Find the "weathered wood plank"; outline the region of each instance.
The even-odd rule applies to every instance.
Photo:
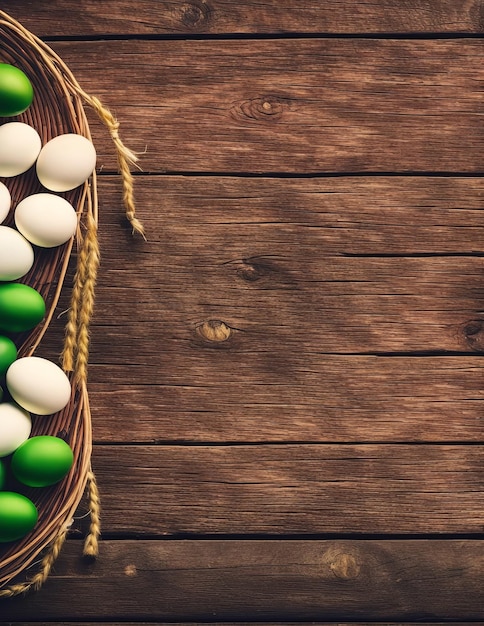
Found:
[[[100,233],[104,259],[108,264],[113,256],[125,253],[128,259],[135,254],[136,262],[151,271],[150,262],[160,262],[154,257],[163,255],[163,266],[174,258],[191,256],[194,263],[201,263],[200,281],[208,265],[207,250],[211,248],[215,263],[226,263],[241,278],[257,287],[275,280],[278,260],[284,261],[284,254],[290,252],[292,262],[302,264],[308,255],[308,271],[317,272],[320,260],[328,256],[355,256],[468,255],[484,253],[482,226],[484,179],[475,177],[381,176],[357,176],[310,178],[263,178],[216,176],[140,176],[135,179],[135,193],[139,214],[146,226],[148,245],[131,237],[127,228],[120,228],[122,203],[120,179],[102,174],[99,187],[101,222]],[[255,257],[253,268],[236,266],[237,254],[247,258]],[[113,277],[125,267],[108,267],[104,269]],[[114,152],[105,136],[100,149]],[[443,259],[449,270],[458,259]],[[278,276],[278,284],[285,285],[283,276]],[[425,261],[416,259],[415,267]]]
[[[374,620],[400,620],[483,619],[483,541],[121,541],[107,541],[101,545],[101,556],[96,564],[85,564],[78,560],[79,546],[70,541],[41,593],[2,603],[2,619],[61,619],[65,622],[80,616],[85,620],[99,620],[218,621],[282,620],[285,624],[296,621],[363,620],[370,614]]]
[[[480,83],[484,77],[483,46],[482,40],[411,40],[288,39],[251,41],[180,41],[138,41],[62,42],[54,44],[86,90],[97,95],[116,112],[123,124],[123,136],[132,149],[144,152],[141,165],[148,172],[227,172],[276,173],[453,171],[473,173],[482,171],[482,154],[484,147]],[[100,153],[100,165],[114,167],[112,154]],[[96,142],[100,132],[96,127]]]
[[[167,330],[157,330],[161,338],[169,331],[163,350],[168,353],[180,340],[193,340],[206,321],[220,320],[232,329],[233,341],[223,346],[237,348],[239,352],[261,350],[267,354],[273,348],[286,354],[289,347],[309,352],[350,354],[357,353],[418,352],[455,350],[469,352],[482,350],[482,324],[480,303],[476,296],[464,298],[459,294],[466,289],[461,285],[443,285],[442,289],[456,292],[455,298],[433,295],[440,288],[435,283],[426,296],[412,293],[425,285],[412,288],[409,276],[404,277],[400,285],[387,284],[388,291],[381,293],[385,286],[374,276],[375,284],[360,287],[356,278],[329,283],[331,279],[322,280],[317,284],[304,279],[299,282],[294,271],[292,288],[256,289],[249,290],[243,285],[236,285],[230,277],[221,284],[216,282],[215,273],[230,273],[224,268],[209,268],[204,283],[197,283],[194,275],[201,270],[199,266],[192,272],[185,258],[183,271],[166,269],[169,280],[158,281],[155,269],[141,277],[139,287],[108,286],[102,281],[99,296],[99,323],[104,327],[105,339],[109,341],[110,326],[114,325],[112,337],[119,341],[119,326],[124,334],[126,347],[139,344],[139,336],[146,337],[138,353],[142,359],[153,350],[150,333],[163,326]],[[461,277],[472,285],[469,290],[477,289],[477,270],[482,269],[483,261],[472,260],[467,263],[468,272],[463,271]],[[371,269],[383,265],[379,262],[359,263],[361,280],[371,282]],[[340,264],[329,259],[342,272],[356,270],[359,261]],[[422,269],[438,274],[438,264],[422,262]],[[391,264],[394,272],[406,270],[406,263],[400,260]],[[284,272],[284,262],[278,261],[276,272]],[[364,293],[365,288],[374,288],[376,294]],[[443,270],[440,279],[445,280],[447,273]],[[405,281],[408,292],[402,291]],[[177,291],[183,284],[185,291]],[[466,263],[455,263],[462,268]]]
[[[370,358],[343,358],[304,354],[299,361],[290,363],[281,355],[238,355],[228,360],[226,351],[209,351],[191,359],[172,352],[155,357],[157,348],[145,356],[145,364],[118,363],[102,366],[94,363],[91,367],[90,390],[96,442],[163,442],[178,441],[195,442],[277,442],[292,441],[335,442],[342,441],[411,442],[454,441],[469,442],[482,440],[482,364],[478,359]],[[136,359],[135,348],[127,350],[120,332],[116,338],[110,337],[119,346],[103,357],[127,361]]]
[[[482,4],[477,0],[461,3],[450,0],[413,0],[404,4],[399,0],[326,0],[322,3],[315,0],[267,0],[263,3],[251,0],[240,3],[229,0],[155,1],[145,0],[136,2],[136,10],[133,10],[133,3],[125,0],[105,0],[101,3],[91,0],[64,0],[60,5],[37,3],[18,0],[9,8],[14,16],[40,35],[55,36],[78,36],[111,34],[158,35],[257,33],[422,33],[479,33],[483,31]]]
[[[175,535],[179,533],[210,534],[417,533],[480,533],[483,527],[484,493],[482,489],[483,446],[425,445],[293,445],[184,446],[94,446],[93,464],[103,496],[103,528],[107,534]]]

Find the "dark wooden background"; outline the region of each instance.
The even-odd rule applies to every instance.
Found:
[[[482,430],[484,315],[483,147],[484,3],[480,0],[298,0],[232,1],[77,0],[37,2],[7,1],[1,7],[47,41],[66,61],[86,91],[97,96],[118,116],[125,144],[142,155],[136,177],[136,200],[148,239],[133,238],[122,216],[122,192],[113,149],[104,129],[89,112],[99,157],[102,263],[92,335],[90,386],[95,444],[93,462],[102,495],[103,542],[97,563],[84,562],[80,556],[87,509],[82,505],[70,539],[42,591],[0,604],[1,618],[7,622],[247,623],[484,621],[483,465]],[[62,316],[51,330],[41,350],[56,357],[62,339]]]

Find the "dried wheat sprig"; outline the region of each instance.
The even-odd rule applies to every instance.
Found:
[[[136,232],[146,239],[144,226],[136,216],[136,211],[134,197],[134,191],[133,176],[130,168],[130,164],[137,165],[138,157],[124,145],[119,135],[119,130],[120,124],[110,110],[105,107],[97,97],[89,95],[80,87],[78,83],[73,81],[71,85],[73,89],[83,100],[87,104],[96,112],[99,118],[108,129],[116,149],[119,170],[123,181],[123,197],[126,216],[133,229],[133,233]]]
[[[83,256],[83,281],[81,285],[80,296],[80,305],[77,312],[77,332],[75,370],[76,376],[79,381],[87,381],[87,370],[89,354],[89,328],[90,322],[94,308],[94,295],[97,277],[97,272],[99,264],[99,247],[97,235],[97,225],[92,215],[88,212],[87,219],[87,229],[82,247],[85,252]]]
[[[85,540],[83,554],[86,556],[94,557],[98,555],[99,546],[98,545],[99,537],[101,532],[100,515],[101,508],[99,492],[95,475],[92,470],[88,472],[88,500],[90,508],[90,525],[89,532]]]
[[[67,537],[68,525],[66,524],[58,533],[54,541],[42,559],[39,571],[31,578],[25,582],[12,585],[4,589],[0,589],[0,598],[9,598],[18,595],[24,594],[31,590],[39,590],[47,579]]]

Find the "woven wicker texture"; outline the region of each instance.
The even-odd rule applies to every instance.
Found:
[[[87,489],[91,516],[91,529],[85,541],[84,553],[95,557],[99,532],[99,497],[91,464],[91,419],[87,389],[87,371],[89,340],[88,330],[94,303],[94,293],[99,257],[97,237],[97,194],[95,172],[87,183],[63,196],[77,209],[79,224],[75,238],[62,246],[51,249],[36,249],[34,266],[20,281],[38,290],[46,300],[47,313],[44,321],[30,332],[15,337],[19,357],[32,355],[36,350],[53,316],[62,288],[71,289],[71,304],[67,317],[65,338],[61,364],[71,379],[72,393],[68,406],[58,414],[33,421],[32,435],[47,435],[62,436],[74,450],[74,464],[68,476],[58,484],[44,489],[25,488],[21,491],[37,505],[39,520],[33,532],[17,542],[0,545],[0,597],[9,597],[41,586],[47,577],[61,547],[80,501]],[[0,62],[12,64],[25,72],[33,84],[35,96],[33,103],[26,112],[13,119],[32,125],[41,137],[43,144],[55,136],[65,133],[77,133],[91,139],[88,122],[83,108],[85,104],[93,108],[109,130],[117,151],[120,171],[123,179],[126,214],[136,232],[144,233],[135,214],[130,166],[137,158],[123,146],[118,134],[118,123],[99,101],[84,92],[62,60],[46,45],[5,13],[0,10]],[[33,169],[12,179],[3,179],[12,194],[12,208],[28,195],[44,191]],[[77,267],[73,285],[63,285],[72,252],[77,254]],[[13,208],[4,224],[13,225]],[[3,122],[13,121],[4,117]]]

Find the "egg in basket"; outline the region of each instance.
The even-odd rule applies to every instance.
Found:
[[[96,152],[83,106],[92,107],[107,128],[115,145],[123,182],[126,214],[134,230],[143,235],[143,229],[135,214],[130,166],[137,159],[120,141],[117,121],[98,99],[86,94],[57,53],[4,12],[0,10],[0,597],[10,597],[42,586],[63,544],[82,496],[87,492],[90,511],[90,528],[84,543],[84,554],[96,556],[100,529],[99,495],[91,465],[91,419],[87,386],[87,369],[89,353],[89,324],[92,316],[99,255],[97,234],[98,212],[96,176]],[[56,363],[37,355],[39,345],[52,319],[62,290],[70,290],[62,353]],[[78,259],[72,285],[65,281],[70,259],[73,254]]]

